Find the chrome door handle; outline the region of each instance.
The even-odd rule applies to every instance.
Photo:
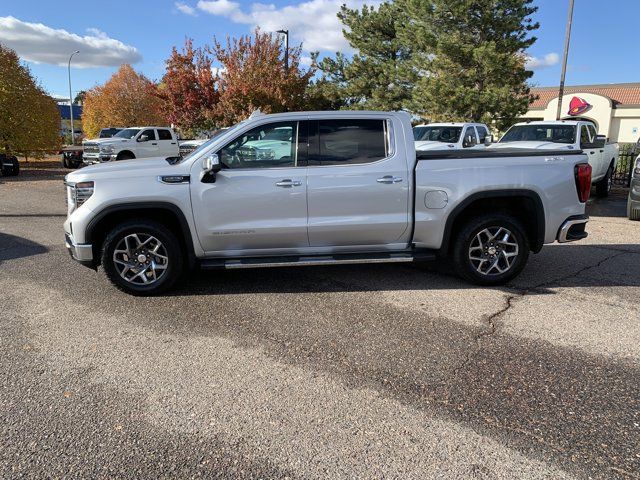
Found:
[[[283,179],[283,180],[276,183],[275,185],[281,187],[287,188],[295,186],[301,186],[303,182],[299,181],[295,181],[290,179]]]
[[[403,179],[401,177],[389,176],[383,176],[385,177],[378,178],[377,181],[378,183],[389,184],[393,184],[402,182]]]

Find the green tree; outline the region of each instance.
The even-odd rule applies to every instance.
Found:
[[[537,8],[532,6],[533,0],[397,0],[412,21],[402,24],[399,34],[404,44],[413,46],[412,67],[419,76],[409,106],[412,111],[431,120],[451,121],[460,120],[495,122],[497,128],[502,129],[526,110],[533,99],[527,81],[533,73],[526,70],[524,53],[537,39],[529,34],[540,26],[530,18]]]
[[[320,61],[315,57],[321,76],[320,80],[313,85],[312,92],[319,96],[324,93],[330,104],[341,98],[341,106],[352,108],[384,110],[401,110],[410,97],[415,75],[408,65],[413,48],[410,43],[403,43],[398,36],[398,29],[408,20],[399,2],[386,2],[377,7],[365,5],[361,10],[350,9],[343,5],[338,16],[346,28],[343,31],[346,39],[356,52],[349,61],[342,53],[337,53],[335,59],[325,58]]]
[[[0,102],[0,151],[8,155],[15,154],[41,156],[48,150],[58,149],[60,145],[60,116],[55,101],[45,93],[35,81],[27,67],[21,64],[18,56],[14,51],[0,44]]]

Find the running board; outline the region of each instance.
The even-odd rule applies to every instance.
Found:
[[[219,258],[202,260],[199,265],[203,269],[233,269],[256,268],[286,267],[301,266],[332,265],[375,263],[405,263],[419,261],[430,261],[436,258],[435,252],[422,252],[399,253],[353,254],[343,254],[300,256],[235,258],[231,259]]]

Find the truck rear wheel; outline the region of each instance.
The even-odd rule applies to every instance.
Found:
[[[504,284],[517,276],[525,266],[529,255],[529,243],[524,226],[515,218],[506,214],[487,214],[470,219],[460,229],[454,241],[452,258],[455,270],[462,278],[479,285],[499,285]]]
[[[116,226],[105,238],[102,249],[101,260],[107,278],[119,289],[132,295],[143,296],[159,294],[171,288],[182,273],[184,267],[183,256],[180,244],[174,234],[162,224],[151,221],[140,220],[127,222]]]
[[[596,186],[596,196],[602,198],[607,197],[611,191],[613,179],[614,168],[613,164],[610,165],[604,178],[597,182],[595,186]]]

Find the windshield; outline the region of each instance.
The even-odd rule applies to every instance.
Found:
[[[418,126],[413,129],[415,141],[434,141],[448,143],[454,143],[458,142],[462,131],[462,127],[452,126]]]
[[[501,139],[499,143],[517,142],[524,141],[553,142],[551,143],[572,144],[575,142],[575,126],[571,125],[519,125],[511,127]]]
[[[114,137],[118,138],[122,138],[131,139],[135,137],[141,129],[129,128],[127,129],[121,130],[121,131],[114,135]]]
[[[235,130],[245,122],[241,122],[230,128],[223,128],[218,130],[214,132],[211,138],[206,142],[201,145],[193,151],[175,163],[181,163],[190,158],[195,154],[202,151],[204,149],[209,147],[217,138],[226,133]]]

